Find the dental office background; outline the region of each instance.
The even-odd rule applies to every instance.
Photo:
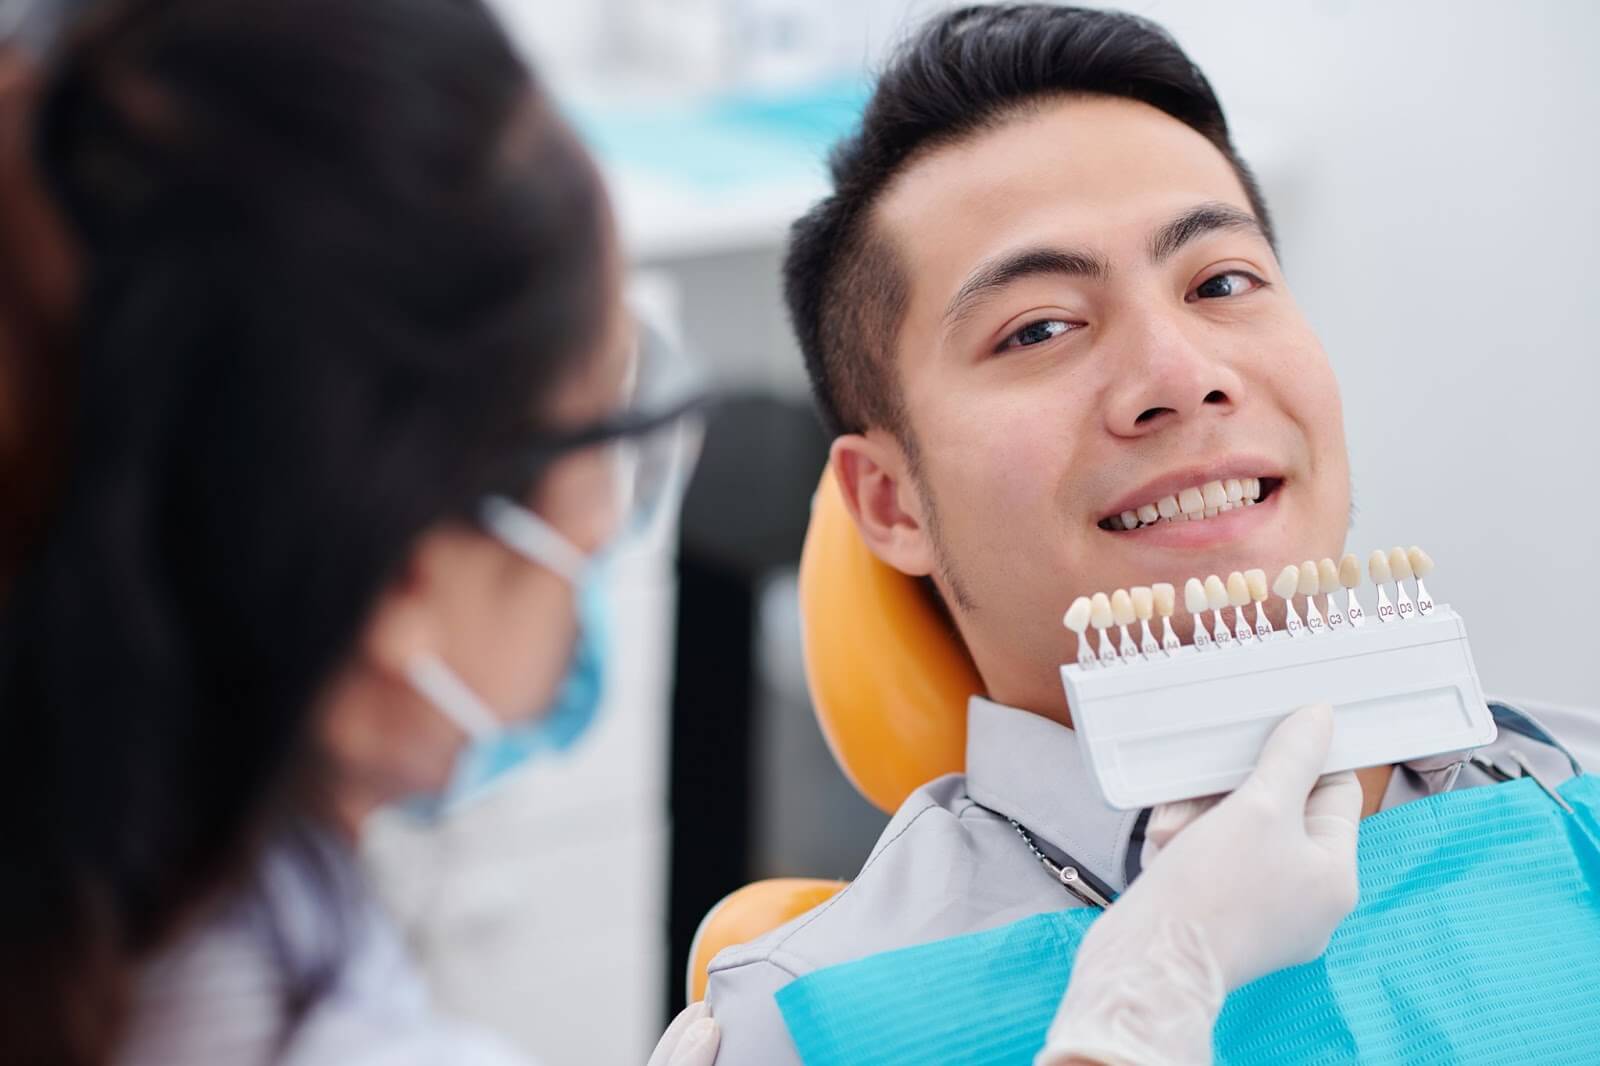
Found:
[[[769,875],[851,877],[886,820],[845,784],[815,729],[801,673],[793,568],[825,446],[809,412],[803,368],[783,314],[777,277],[786,225],[824,191],[823,153],[859,112],[871,67],[908,25],[945,5],[910,0],[495,0],[509,26],[597,150],[619,210],[638,303],[740,399],[712,425],[681,528],[628,560],[616,602],[610,705],[602,722],[569,763],[540,763],[429,836],[387,821],[370,835],[370,860],[448,1007],[490,1023],[551,1064],[642,1061],[669,1012],[681,1005],[685,941],[705,908],[742,882]],[[1596,459],[1600,372],[1596,176],[1600,169],[1600,6],[1574,0],[1534,3],[1233,0],[1135,0],[1123,6],[1168,26],[1212,80],[1276,216],[1287,274],[1333,360],[1342,386],[1357,507],[1350,549],[1422,543],[1439,563],[1433,591],[1469,618],[1482,682],[1492,694],[1577,706],[1600,707],[1600,667],[1589,641],[1600,568],[1600,487]]]

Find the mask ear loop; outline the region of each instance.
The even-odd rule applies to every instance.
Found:
[[[494,735],[503,728],[502,723],[474,692],[462,682],[437,656],[430,653],[416,657],[406,667],[407,676],[414,688],[472,739],[483,739]]]
[[[590,564],[589,557],[542,519],[526,508],[502,496],[493,496],[485,499],[480,508],[480,520],[487,529],[510,548],[534,564],[546,567],[561,576],[575,587],[579,586]]]

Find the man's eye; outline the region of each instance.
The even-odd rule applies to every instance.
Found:
[[[1006,351],[1035,346],[1076,328],[1076,324],[1063,320],[1038,320],[1022,327],[1007,337],[1000,346],[999,350]]]
[[[1246,271],[1234,270],[1216,275],[1201,283],[1194,291],[1193,299],[1211,299],[1237,296],[1261,287],[1265,284],[1260,278]]]

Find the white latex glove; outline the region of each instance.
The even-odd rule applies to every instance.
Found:
[[[1318,779],[1332,736],[1332,708],[1321,704],[1291,714],[1269,737],[1255,771],[1238,790],[1221,800],[1189,801],[1155,809],[1149,825],[1157,856],[1136,881],[1089,930],[1079,950],[1066,995],[1034,1066],[1056,1066],[1083,1061],[1109,1064],[1210,1063],[1215,1018],[1227,993],[1265,974],[1319,957],[1336,927],[1357,903],[1356,843],[1363,790],[1351,771]]]
[[[720,1030],[711,1015],[710,1008],[703,1000],[690,1005],[675,1018],[661,1038],[645,1066],[713,1066],[720,1042]]]

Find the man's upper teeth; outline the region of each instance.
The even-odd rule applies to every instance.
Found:
[[[1107,519],[1106,523],[1113,529],[1133,529],[1163,521],[1203,520],[1237,507],[1254,505],[1261,497],[1260,478],[1249,477],[1209,481],[1199,486],[1191,487]]]

